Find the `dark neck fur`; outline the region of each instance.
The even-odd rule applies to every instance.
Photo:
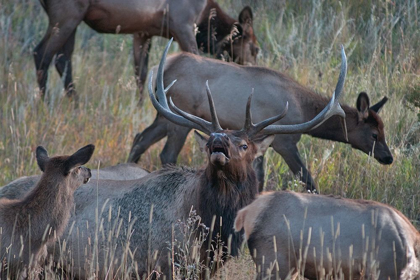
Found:
[[[202,52],[214,54],[216,50],[216,46],[217,42],[219,42],[231,32],[232,25],[237,21],[232,18],[223,11],[217,3],[212,0],[208,0],[205,8],[202,14],[200,22],[198,26],[199,33],[197,33],[196,38],[198,47],[204,51]],[[210,44],[210,51],[208,50],[209,28],[209,15],[211,9],[216,9],[216,16],[210,20],[211,31],[210,36],[211,43]],[[213,30],[215,30],[216,36],[216,43],[211,39]]]
[[[306,133],[307,134],[318,138],[336,141],[346,143],[348,143],[345,138],[343,125],[342,124],[342,120],[337,116],[333,116],[317,128]],[[328,103],[329,99],[313,93],[305,97],[301,103],[305,113],[305,121],[308,121],[317,115]],[[346,121],[347,131],[350,132],[357,124],[358,118],[358,114],[357,109],[351,107],[346,105],[341,104],[343,109],[346,114]]]
[[[220,240],[223,242],[223,246],[227,246],[229,237],[232,234],[231,247],[231,256],[237,255],[240,246],[243,240],[242,233],[235,233],[233,229],[234,221],[236,215],[239,210],[252,202],[255,198],[257,194],[257,178],[252,166],[248,166],[241,176],[241,180],[236,176],[231,176],[232,173],[217,171],[209,165],[205,173],[202,174],[199,195],[200,198],[199,211],[202,221],[206,226],[210,227],[214,215],[216,218],[213,234],[213,240],[215,240],[217,235],[221,236]],[[206,242],[203,249],[208,249],[208,242]],[[222,217],[222,228],[220,228],[220,217]],[[211,238],[209,237],[207,241]]]

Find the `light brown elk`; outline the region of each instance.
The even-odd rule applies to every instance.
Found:
[[[64,86],[68,96],[76,95],[72,77],[72,63],[71,58],[74,48],[76,30],[79,24],[83,21],[96,31],[101,33],[120,34],[133,34],[133,45],[135,72],[142,99],[143,85],[147,75],[148,55],[151,45],[152,36],[174,37],[180,46],[181,50],[198,54],[197,43],[206,52],[216,53],[218,57],[225,51],[238,63],[255,63],[258,48],[252,25],[253,16],[250,7],[245,7],[239,15],[239,22],[230,17],[212,0],[125,0],[121,1],[111,0],[88,1],[84,0],[51,0],[45,1],[41,0],[41,4],[48,15],[49,21],[47,32],[34,51],[34,55],[37,77],[42,96],[44,96],[46,89],[48,67],[56,54],[55,67],[64,80]],[[198,25],[199,33],[195,39],[194,24]]]
[[[420,276],[420,234],[403,214],[394,208],[381,203],[365,200],[353,200],[320,195],[304,194],[285,191],[267,193],[260,196],[254,202],[238,212],[235,222],[235,230],[240,232],[243,228],[250,252],[257,267],[258,279],[294,279],[298,274],[308,279],[412,279]]]
[[[242,107],[246,104],[246,97],[243,93],[251,88],[255,89],[253,115],[256,121],[260,121],[274,114],[289,101],[290,110],[287,116],[277,123],[282,124],[294,124],[310,120],[326,106],[328,99],[301,85],[289,77],[277,71],[262,67],[253,67],[230,64],[185,53],[181,53],[168,58],[165,70],[165,84],[175,79],[179,79],[168,94],[182,110],[209,120],[210,116],[209,109],[205,102],[206,96],[201,86],[207,79],[214,85],[212,91],[222,127],[227,127],[231,129],[240,129],[240,123],[245,117]],[[345,136],[342,125],[337,117],[333,117],[317,128],[304,133],[318,138],[331,140],[350,144],[354,148],[373,155],[381,164],[392,164],[393,158],[385,140],[384,125],[378,113],[387,100],[386,97],[371,107],[366,93],[360,93],[357,102],[357,107],[343,106],[347,116],[345,120],[348,132],[348,140]],[[175,164],[179,153],[183,146],[190,129],[173,124],[168,121],[158,113],[153,123],[142,132],[136,135],[128,158],[128,162],[138,162],[142,154],[153,144],[167,136],[166,143],[160,157],[163,164]],[[275,151],[281,155],[293,173],[299,176],[301,181],[306,183],[307,189],[311,191],[315,190],[316,184],[301,159],[297,146],[302,134],[298,133],[287,135],[280,134],[276,136],[271,146]],[[263,157],[255,161],[259,182],[259,189],[262,190],[264,181]]]
[[[44,256],[45,250],[44,246],[51,244],[62,234],[67,225],[73,205],[73,192],[81,185],[88,182],[91,176],[90,169],[81,166],[89,160],[94,150],[94,145],[88,145],[69,156],[60,156],[49,158],[46,150],[40,146],[36,149],[36,156],[38,164],[43,173],[38,183],[21,199],[14,199],[0,198],[0,214],[1,244],[0,251],[3,264],[2,269],[2,280],[8,278],[17,279],[20,270],[20,277],[30,276],[25,272],[26,268],[30,274],[38,271],[39,261]]]
[[[179,221],[186,221],[192,207],[201,218],[201,222],[210,227],[215,216],[214,231],[199,252],[200,258],[205,264],[208,257],[213,259],[213,254],[208,252],[210,241],[213,246],[217,235],[226,247],[230,244],[230,253],[235,256],[243,240],[241,235],[233,232],[233,224],[237,211],[252,202],[257,194],[257,179],[252,164],[255,157],[267,149],[275,134],[301,132],[315,127],[333,115],[345,116],[338,102],[344,83],[346,71],[346,59],[343,51],[342,70],[332,100],[324,110],[312,120],[303,124],[289,125],[273,125],[272,123],[284,116],[286,112],[255,124],[251,122],[250,98],[246,106],[246,117],[243,121],[244,127],[238,130],[223,130],[219,124],[209,89],[207,87],[207,96],[212,117],[210,122],[184,112],[172,105],[177,114],[170,111],[163,84],[163,71],[164,63],[169,46],[168,44],[161,61],[157,77],[157,99],[154,94],[151,81],[149,85],[150,97],[155,108],[172,122],[197,129],[209,135],[208,137],[195,133],[209,161],[205,168],[197,170],[186,168],[168,167],[150,174],[140,179],[128,181],[95,180],[79,189],[75,196],[76,203],[75,214],[71,218],[69,224],[73,230],[68,228],[64,236],[68,236],[67,242],[71,257],[63,266],[80,278],[85,278],[92,273],[101,278],[123,270],[123,257],[128,251],[132,253],[131,257],[136,263],[140,277],[154,270],[160,271],[168,277],[171,273],[172,267],[169,261],[172,257],[170,248],[174,239],[181,240],[181,233],[172,226]],[[108,239],[117,241],[115,246],[108,246]],[[96,193],[97,187],[101,190],[100,195]],[[115,227],[121,234],[115,234]],[[228,250],[224,247],[224,257]],[[96,231],[100,226],[101,232]],[[92,269],[89,264],[94,264]]]

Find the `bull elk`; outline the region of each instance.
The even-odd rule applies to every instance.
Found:
[[[365,200],[353,200],[319,195],[319,196],[284,191],[267,193],[260,196],[251,204],[239,211],[235,220],[235,231],[243,230],[253,259],[257,267],[258,279],[294,279],[298,274],[308,279],[401,279],[408,280],[419,276],[420,270],[420,234],[403,214],[394,208],[381,203]]]
[[[242,107],[246,105],[246,97],[243,93],[251,88],[255,88],[253,114],[256,121],[260,121],[274,114],[289,101],[290,109],[288,114],[278,124],[293,124],[308,121],[321,111],[328,104],[328,99],[317,94],[285,75],[277,71],[262,67],[240,66],[202,57],[187,53],[182,53],[169,57],[165,69],[165,83],[179,79],[168,94],[182,110],[209,120],[210,116],[209,108],[205,102],[206,96],[201,86],[207,79],[213,84],[212,90],[221,125],[233,129],[240,129],[240,124],[245,117]],[[371,107],[367,93],[360,93],[356,103],[356,108],[348,106],[342,106],[347,116],[345,121],[348,132],[347,140],[338,117],[333,117],[317,128],[305,133],[314,137],[346,143],[359,150],[372,155],[382,164],[392,164],[393,158],[385,140],[384,125],[378,113],[387,100],[386,97]],[[181,127],[166,120],[161,114],[157,114],[156,118],[153,123],[142,132],[136,135],[128,158],[128,162],[138,162],[142,154],[153,144],[167,136],[166,143],[160,157],[163,164],[175,164],[179,154],[191,129],[187,127]],[[300,180],[305,183],[308,190],[313,192],[316,188],[316,184],[302,161],[297,148],[297,144],[301,137],[302,132],[290,135],[278,134],[271,145],[274,150],[281,155],[293,173],[299,176]],[[264,179],[263,156],[255,161],[259,182],[259,191],[263,189]]]
[[[17,273],[22,277],[29,277],[28,273],[34,273],[39,272],[39,262],[45,255],[45,246],[54,242],[63,232],[66,227],[70,216],[70,212],[73,207],[73,192],[81,185],[88,182],[91,176],[90,169],[81,166],[89,160],[94,150],[94,145],[88,145],[69,156],[60,156],[49,158],[46,150],[40,145],[36,151],[36,158],[40,169],[44,172],[39,181],[22,199],[14,199],[0,198],[0,213],[1,243],[0,251],[2,263],[1,272],[1,279],[18,279]]]
[[[156,269],[167,276],[171,275],[170,259],[178,261],[172,258],[171,251],[172,241],[183,239],[179,230],[174,230],[172,226],[180,220],[185,221],[188,217],[192,206],[201,218],[201,222],[208,226],[214,221],[213,231],[199,251],[201,261],[210,260],[215,256],[207,250],[217,238],[226,246],[230,245],[230,255],[236,255],[243,240],[242,236],[233,232],[233,223],[237,211],[252,202],[258,193],[256,175],[252,165],[254,158],[265,151],[276,134],[302,132],[315,127],[334,115],[345,116],[338,102],[340,98],[346,74],[346,59],[343,49],[342,54],[342,68],[335,92],[326,108],[311,121],[294,125],[272,125],[286,114],[287,106],[283,113],[254,124],[251,119],[251,97],[247,101],[245,124],[240,130],[223,130],[220,126],[211,95],[210,90],[207,85],[207,96],[211,114],[211,123],[178,109],[173,103],[168,104],[166,93],[170,86],[165,91],[163,81],[164,64],[170,44],[168,44],[161,60],[157,76],[157,98],[149,81],[149,94],[156,109],[169,120],[183,126],[196,129],[209,135],[209,138],[196,132],[196,137],[207,154],[208,164],[204,169],[195,170],[183,167],[167,167],[136,180],[127,181],[95,180],[79,189],[75,195],[76,203],[75,212],[64,235],[69,237],[66,241],[71,257],[63,266],[68,268],[74,276],[85,279],[92,272],[99,278],[123,271],[123,256],[130,252],[129,257],[134,259],[140,278]],[[116,246],[108,246],[110,240],[116,240]],[[97,187],[101,190],[100,195],[96,193]],[[224,247],[224,257],[228,250]],[[97,249],[94,244],[99,244]],[[170,106],[176,113],[172,112]]]
[[[152,1],[140,0],[108,1],[56,0],[40,1],[49,18],[48,28],[45,35],[34,51],[37,78],[42,98],[45,94],[49,66],[55,54],[56,56],[55,66],[58,72],[64,79],[64,86],[68,96],[77,96],[72,77],[72,64],[71,57],[74,49],[76,29],[82,20],[97,32],[116,34],[133,34],[133,45],[135,73],[140,92],[140,98],[142,99],[143,85],[147,75],[148,55],[151,45],[152,36],[174,37],[179,44],[181,50],[198,54],[197,44],[206,52],[214,53],[219,57],[225,50],[237,63],[255,63],[258,48],[252,25],[253,15],[250,7],[245,7],[239,15],[238,22],[226,14],[214,0],[156,0]],[[194,29],[196,23],[199,32],[195,38]]]

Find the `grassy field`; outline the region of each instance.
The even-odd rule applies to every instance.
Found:
[[[415,0],[398,1],[358,0],[339,2],[331,0],[311,1],[293,1],[294,4],[271,0],[258,1],[220,0],[219,2],[232,16],[236,16],[244,4],[250,4],[254,11],[254,26],[261,48],[258,64],[287,73],[302,84],[322,94],[331,94],[339,69],[339,45],[344,44],[347,53],[349,69],[345,87],[345,103],[354,106],[359,91],[366,91],[374,104],[386,95],[390,99],[380,114],[385,124],[387,142],[394,157],[392,166],[383,166],[363,153],[352,149],[349,145],[320,140],[305,136],[299,144],[299,149],[322,193],[374,200],[389,204],[400,210],[416,225],[420,220],[420,73],[420,4]],[[63,85],[57,73],[51,66],[49,74],[50,103],[43,103],[39,98],[32,52],[46,30],[47,18],[38,1],[19,0],[0,3],[0,186],[21,176],[39,173],[33,153],[37,145],[44,145],[51,154],[72,153],[85,144],[92,143],[96,145],[96,151],[88,166],[94,168],[125,162],[135,134],[151,124],[156,112],[148,99],[140,109],[137,105],[138,95],[134,77],[131,36],[97,34],[84,24],[79,25],[76,37],[76,46],[73,57],[73,75],[80,98],[79,108],[75,110],[72,102],[63,97]],[[266,159],[268,189],[281,189],[287,187],[296,191],[303,191],[280,156],[269,149]],[[227,264],[219,277],[225,279],[247,279],[254,272],[248,255]],[[205,164],[204,158],[191,136],[179,157],[179,164],[198,167]],[[155,170],[160,168],[159,154],[163,146],[162,140],[143,155],[139,164],[146,169]],[[160,58],[166,39],[154,38],[149,65],[155,65]]]

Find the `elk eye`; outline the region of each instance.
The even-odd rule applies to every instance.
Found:
[[[372,136],[376,141],[377,139],[377,134],[373,133]]]
[[[244,150],[247,150],[248,146],[245,144],[243,145],[241,145],[240,148]]]

